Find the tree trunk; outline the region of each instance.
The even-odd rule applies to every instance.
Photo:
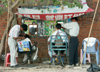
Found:
[[[11,25],[13,26],[17,24],[17,19],[15,14],[14,13],[14,18]]]
[[[12,23],[14,19],[14,15],[13,8],[21,1],[19,0],[15,0],[17,1],[12,4],[14,5],[8,5],[10,6],[9,9],[9,20],[8,20],[6,29],[2,37],[1,43],[0,46],[0,56],[1,56],[3,49],[5,46],[6,40],[6,36],[7,34],[5,33],[8,33],[11,27]],[[6,49],[6,48],[5,47],[5,49]]]
[[[4,48],[5,44],[6,36],[6,32],[4,32],[4,33],[1,40],[0,49],[0,56],[1,56],[3,48]]]
[[[8,32],[10,30],[12,22],[14,18],[14,15],[12,11],[10,14],[10,16],[9,20],[7,24],[8,24],[8,26],[5,31],[2,38],[0,48],[0,56],[1,56],[3,48],[5,47],[5,43],[6,37],[6,32]],[[11,15],[11,13],[12,13],[12,14]]]

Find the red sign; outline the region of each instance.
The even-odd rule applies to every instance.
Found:
[[[62,20],[66,19],[80,16],[85,14],[89,12],[90,12],[94,11],[90,8],[88,10],[84,12],[72,13],[63,13],[49,14],[22,14],[16,13],[19,15],[31,18],[39,20],[46,20],[51,21]]]

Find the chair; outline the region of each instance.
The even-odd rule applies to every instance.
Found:
[[[9,59],[10,61],[10,53],[7,53],[6,57],[6,61],[5,66],[6,67],[10,64]],[[16,56],[17,64],[18,62],[17,58]]]
[[[67,36],[63,35],[52,35],[51,37],[50,46],[52,59],[53,57],[53,51],[56,50],[58,51],[58,55],[60,58],[62,65],[65,65],[63,64],[64,58],[61,58],[60,52],[61,50],[65,50],[66,52],[66,58],[67,56]],[[60,40],[64,40],[61,42],[56,42],[54,41],[58,39]],[[61,43],[66,45],[53,45],[57,43]],[[54,63],[54,59],[53,58],[53,63]]]
[[[86,61],[87,59],[90,64],[91,62],[90,54],[87,54]],[[82,61],[82,49],[80,49],[80,64]]]
[[[83,61],[83,64],[86,64],[86,54],[96,54],[96,61],[98,65],[99,63],[99,43],[98,39],[94,38],[95,37],[91,37],[89,38],[89,42],[88,42],[89,44],[91,39],[95,39],[94,44],[91,46],[87,45],[86,53],[85,53]],[[84,53],[84,42],[86,45],[87,41],[84,39],[82,43],[82,56]],[[97,51],[96,49],[95,45],[96,47],[96,43],[98,43],[97,47]]]

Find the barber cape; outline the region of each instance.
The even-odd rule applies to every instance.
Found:
[[[36,49],[36,51],[35,52],[33,52],[33,56],[32,56],[33,61],[36,60],[38,56],[38,47],[36,47],[36,46],[32,45],[31,40],[29,38],[27,38],[18,42],[19,45],[18,45],[19,47],[18,48],[21,48],[20,51],[23,51],[26,50],[26,51],[32,50],[29,47],[31,46],[34,51]],[[30,42],[30,46],[28,46]],[[20,46],[20,45],[24,45],[24,46]],[[24,45],[25,43],[26,45]],[[26,46],[26,47],[25,46]],[[22,48],[21,47],[22,47]],[[25,48],[24,47],[25,47]]]
[[[24,41],[19,41],[18,44],[18,52],[27,52],[31,51],[31,45],[29,40],[22,40]]]
[[[59,40],[59,37],[57,41],[56,39],[55,42],[58,42],[57,44],[55,43],[55,45],[61,45],[63,44],[59,42],[62,42],[64,40]],[[51,54],[50,45],[48,45],[48,53],[50,57],[52,57]],[[58,35],[61,37],[59,33],[59,32],[58,30],[55,36]],[[57,55],[56,54],[53,50],[52,53],[53,55]],[[64,51],[64,54],[66,54],[66,51]]]

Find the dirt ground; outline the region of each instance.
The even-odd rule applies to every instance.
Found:
[[[56,66],[52,65],[46,64],[38,63],[40,64],[28,64],[23,66],[19,65],[20,66],[16,68],[6,67],[5,66],[5,70],[3,66],[0,66],[0,72],[87,72],[87,68],[91,67],[88,65],[83,65],[80,67],[81,66],[75,67],[70,67],[72,68],[67,67],[67,65],[64,67],[63,67],[60,65],[54,65]]]
[[[4,61],[1,61],[0,59],[0,72],[87,72],[87,68],[91,67],[89,66],[91,65],[87,63],[87,65],[83,65],[80,67],[81,66],[75,67],[70,67],[72,68],[67,67],[68,65],[68,61],[65,66],[65,67],[60,66],[62,65],[54,65],[56,66],[48,64],[38,63],[39,60],[38,60],[35,62],[31,64],[26,64],[22,65],[21,63],[22,59],[21,58],[18,60],[18,64],[19,63],[17,68],[13,68],[9,67],[9,66],[4,68],[3,64],[4,66]],[[49,59],[42,59],[42,62],[47,61],[49,61]],[[100,68],[100,65],[99,66]]]

